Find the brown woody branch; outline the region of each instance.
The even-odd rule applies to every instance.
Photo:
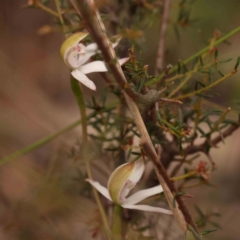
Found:
[[[191,145],[183,149],[184,155],[186,156],[190,154],[194,154],[198,152],[202,152],[206,154],[207,154],[207,146],[217,147],[218,142],[219,143],[224,139],[229,136],[238,129],[240,128],[240,124],[238,125],[232,125],[220,134],[211,140],[207,139],[201,144],[197,145]],[[179,155],[179,150],[177,145],[175,141],[173,141],[167,146],[166,150],[164,147],[164,150],[161,159],[162,157],[162,162],[165,168],[168,168],[169,165],[174,157],[174,156]]]
[[[164,0],[163,11],[162,19],[160,27],[159,41],[157,53],[156,65],[156,69],[155,71],[157,75],[158,71],[159,70],[163,70],[164,55],[165,47],[165,35],[168,23],[169,14],[170,10],[171,0]]]
[[[225,138],[232,134],[232,133],[240,127],[240,125],[231,125],[231,126],[216,137],[214,139],[210,140],[206,139],[206,141],[199,145],[194,146],[190,146],[185,149],[184,152],[185,155],[192,154],[197,152],[201,152],[206,153],[207,144],[214,147]]]

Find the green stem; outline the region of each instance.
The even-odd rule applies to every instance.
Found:
[[[223,122],[226,116],[229,112],[231,109],[229,106],[225,111],[220,117],[218,120],[219,121],[216,121],[213,127],[210,132],[212,133],[218,130],[219,125]]]
[[[36,6],[46,12],[56,17],[58,17],[58,13],[57,13],[44,5],[42,3],[38,2]]]
[[[186,75],[185,79],[173,90],[171,92],[168,96],[168,98],[170,98],[174,95],[183,87],[184,87],[192,76],[193,75],[189,74],[187,75]]]
[[[81,116],[82,124],[82,131],[83,139],[82,143],[83,151],[83,155],[86,167],[88,178],[92,179],[92,174],[89,161],[88,154],[88,144],[87,125],[87,119],[85,105],[82,91],[81,86],[80,86],[78,81],[76,80],[71,76],[71,87],[74,94],[76,98],[79,108]],[[100,200],[98,193],[94,187],[93,189],[92,187],[94,196],[100,212],[103,222],[106,232],[109,238],[111,238],[111,231],[108,222],[106,214]]]
[[[55,1],[55,5],[57,9],[58,17],[62,26],[63,29],[64,22],[61,11],[61,6],[60,8],[59,0],[53,0]]]
[[[17,151],[6,157],[0,160],[0,166],[9,162],[30,152],[48,143],[62,134],[76,127],[81,124],[81,120],[78,120],[66,127],[57,132],[39,140],[36,142],[22,149]]]
[[[215,62],[208,64],[204,66],[200,66],[199,68],[194,68],[194,69],[187,72],[188,73],[181,74],[177,74],[174,76],[170,78],[166,79],[166,83],[171,83],[173,81],[186,76],[187,75],[194,75],[192,74],[199,72],[197,71],[203,70],[212,66],[217,63]]]
[[[192,171],[188,173],[180,176],[177,176],[170,179],[173,181],[178,181],[186,178],[189,177],[196,175],[196,171]]]
[[[87,121],[85,105],[84,101],[81,87],[78,82],[79,81],[75,80],[71,75],[71,87],[74,94],[76,98],[79,108],[81,116],[82,124],[83,143],[86,147],[88,145],[87,142]]]
[[[216,46],[223,42],[232,36],[239,32],[240,32],[240,26],[234,29],[224,36],[220,38],[216,41],[215,42],[211,47]],[[197,57],[200,56],[206,52],[209,51],[210,47],[208,46],[207,46],[191,56],[184,61],[183,60],[183,64],[187,64]],[[159,81],[155,79],[153,79],[151,80],[144,85],[149,86]],[[178,65],[174,65],[169,72],[169,74],[174,72],[178,69]],[[164,73],[161,73],[163,74],[159,75],[158,79],[161,79],[164,75]]]
[[[183,95],[179,96],[173,99],[178,100],[183,99],[199,94],[209,89],[210,89],[218,84],[222,82],[231,76],[236,73],[236,70],[233,70],[233,71],[219,79],[211,84],[210,84],[204,88],[202,88],[193,92]]]
[[[121,223],[122,215],[122,207],[118,205],[114,205],[114,213],[113,226],[113,230],[114,240],[121,240],[122,238],[122,221]]]

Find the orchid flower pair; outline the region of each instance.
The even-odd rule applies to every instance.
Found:
[[[60,49],[61,55],[66,65],[72,70],[71,73],[74,78],[92,90],[96,90],[96,86],[93,81],[90,80],[86,75],[86,74],[94,72],[104,72],[108,71],[107,67],[103,61],[95,61],[88,63],[86,63],[92,56],[100,52],[98,48],[96,43],[92,43],[86,46],[80,42],[89,34],[84,32],[75,33],[65,40]],[[122,65],[127,62],[129,58],[118,59],[119,64]],[[115,43],[112,43],[112,47],[116,47],[121,39],[117,38]]]
[[[172,211],[158,207],[156,207],[145,205],[135,205],[145,199],[149,197],[163,192],[163,188],[159,185],[148,189],[138,191],[129,197],[127,197],[131,189],[133,189],[142,176],[144,171],[145,167],[144,161],[141,159],[134,162],[127,163],[120,166],[112,173],[109,179],[107,188],[101,185],[97,182],[90,179],[86,179],[87,183],[88,182],[95,188],[104,196],[109,200],[116,204],[128,209],[134,209],[153,212],[163,213],[168,214],[172,214]]]

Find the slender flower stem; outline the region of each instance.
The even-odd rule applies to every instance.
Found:
[[[88,178],[92,179],[92,174],[89,161],[88,154],[88,145],[87,126],[87,119],[85,106],[81,85],[79,85],[78,81],[71,77],[71,84],[72,90],[76,98],[79,108],[81,114],[82,126],[82,131],[83,139],[82,143],[83,147],[83,155],[86,167]],[[108,222],[106,214],[100,200],[100,198],[97,191],[93,187],[93,193],[100,212],[103,222],[106,232],[109,238],[111,235],[111,231]]]
[[[59,17],[58,13],[45,6],[39,1],[36,6],[46,12],[56,17]]]
[[[79,81],[75,80],[71,75],[71,87],[74,94],[76,98],[79,108],[81,116],[82,124],[80,125],[82,125],[83,143],[85,146],[84,150],[88,150],[86,148],[88,145],[87,128],[87,119],[85,105],[84,101],[81,87],[78,82]]]
[[[121,206],[117,205],[115,205],[114,208],[114,215],[113,224],[113,228],[112,233],[113,231],[114,240],[121,240],[122,238],[122,224],[121,220],[122,216],[122,210]]]
[[[234,29],[227,34],[220,38],[216,41],[214,43],[212,47],[215,46],[216,46],[225,41],[232,36],[240,32],[240,26],[238,26],[238,27]],[[191,56],[185,60],[184,59],[183,64],[187,64],[197,57],[200,56],[210,50],[209,46],[207,46]],[[178,67],[177,64],[170,69],[169,74],[177,71]],[[156,83],[157,80],[155,79],[153,79],[151,80],[144,85],[149,86],[155,83]],[[164,76],[164,73],[163,73],[157,78],[160,79]]]

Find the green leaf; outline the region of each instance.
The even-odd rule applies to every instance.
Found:
[[[194,58],[194,59],[192,63],[192,68],[193,70],[198,61],[198,57]]]
[[[205,66],[204,65],[201,55],[199,58],[201,66]]]
[[[226,76],[219,70],[218,72],[221,77],[222,77]]]
[[[131,152],[132,155],[136,155],[141,156],[141,153],[137,152]]]
[[[224,60],[219,61],[219,63],[226,63],[232,61],[233,58],[229,58]]]
[[[178,138],[178,146],[180,155],[183,157],[184,155],[182,146],[182,142],[181,138]]]
[[[46,6],[50,3],[50,0],[41,0],[41,3]]]
[[[205,218],[205,216],[203,212],[201,210],[197,205],[194,205],[194,207],[197,212],[201,218]]]
[[[180,41],[181,39],[179,31],[177,26],[175,24],[174,27],[173,27],[175,35],[177,40]]]
[[[217,231],[218,229],[217,228],[215,229],[207,230],[203,232],[202,231],[202,235],[205,235],[210,233],[213,232]]]
[[[240,62],[240,55],[237,59],[234,69],[235,70],[237,70],[238,67]]]
[[[239,123],[233,120],[229,119],[225,119],[224,118],[223,123],[233,124],[231,125],[239,126]]]
[[[198,240],[202,240],[202,238],[194,229],[190,224],[188,227],[193,234]]]
[[[215,59],[217,59],[218,55],[218,49],[216,49],[216,52],[215,50],[214,55]]]
[[[180,74],[181,70],[181,62],[182,61],[178,60],[177,67],[177,73]]]

